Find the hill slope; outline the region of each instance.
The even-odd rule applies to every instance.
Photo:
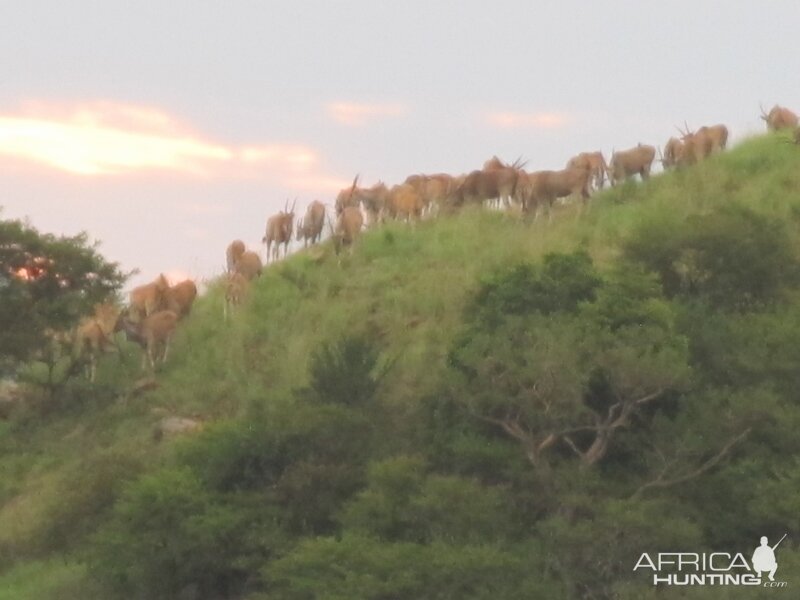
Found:
[[[120,401],[137,376],[138,356],[128,347],[124,362],[110,355],[102,363],[96,386],[77,382],[0,425],[0,557],[0,599],[96,597],[115,591],[129,597],[231,597],[332,598],[427,597],[397,573],[412,572],[427,592],[476,597],[639,597],[649,592],[649,578],[629,576],[638,554],[666,547],[751,552],[760,533],[800,532],[795,510],[798,445],[789,431],[800,415],[792,396],[800,305],[795,267],[800,246],[800,150],[771,136],[753,139],[688,171],[666,174],[597,194],[587,215],[561,206],[550,224],[475,209],[409,227],[394,224],[366,233],[352,254],[338,260],[328,247],[301,252],[267,269],[232,322],[223,322],[221,288],[212,285],[182,329],[155,390]],[[538,345],[550,334],[555,399],[582,398],[585,405],[558,414],[558,429],[581,428],[612,406],[596,407],[601,389],[640,390],[657,385],[660,399],[626,419],[622,433],[595,463],[587,457],[593,439],[558,437],[543,466],[531,457],[530,443],[551,431],[534,394],[525,396],[510,376],[526,378],[543,360]],[[165,414],[200,417],[207,430],[178,442],[153,440],[153,427]],[[677,468],[658,481],[657,440],[682,440],[674,449]],[[585,278],[587,294],[557,296],[568,277]],[[781,567],[800,562],[789,535],[780,552]],[[638,329],[613,324],[612,311],[629,310]],[[759,507],[769,496],[784,500],[772,513]],[[542,294],[560,298],[555,308],[537,304]],[[503,369],[484,362],[496,349]],[[754,256],[765,259],[750,272],[744,266]],[[562,550],[554,559],[547,548],[556,542]],[[553,252],[569,259],[547,264]],[[516,333],[543,332],[533,341]],[[596,566],[610,545],[608,564]],[[528,306],[513,307],[517,292]],[[521,264],[528,279],[514,279]],[[325,571],[333,560],[342,573]],[[612,530],[629,532],[623,543]],[[513,432],[512,421],[530,433]]]

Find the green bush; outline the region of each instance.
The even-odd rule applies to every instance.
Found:
[[[758,213],[750,208],[734,204],[718,208],[707,214],[693,215],[685,219],[674,215],[664,220],[647,221],[637,228],[623,244],[624,256],[658,274],[667,297],[681,296],[700,299],[720,308],[742,310],[758,309],[784,299],[784,292],[800,283],[800,264],[785,222],[774,217]]]

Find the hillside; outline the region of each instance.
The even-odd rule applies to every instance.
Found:
[[[652,597],[649,577],[630,572],[641,552],[719,549],[751,555],[760,535],[789,535],[778,551],[781,581],[798,573],[800,446],[793,429],[800,421],[797,398],[800,310],[800,149],[772,135],[752,139],[697,166],[598,193],[581,217],[576,206],[558,206],[551,224],[478,209],[409,226],[392,224],[365,233],[353,252],[337,258],[328,245],[298,253],[264,271],[242,310],[228,323],[222,320],[222,288],[215,283],[189,316],[152,391],[125,396],[139,376],[137,352],[103,358],[95,385],[75,380],[55,399],[43,396],[0,423],[0,600],[107,597],[150,598],[415,598]],[[609,447],[594,456],[589,417],[613,412],[612,392],[633,408]],[[204,431],[155,442],[153,428],[166,415],[200,418]],[[576,430],[551,444],[544,443],[555,430]],[[703,595],[658,597],[721,597],[706,587]]]

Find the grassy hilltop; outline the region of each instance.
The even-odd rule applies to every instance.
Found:
[[[752,139],[693,168],[596,194],[580,219],[576,206],[557,207],[551,224],[476,209],[410,226],[392,224],[367,232],[340,261],[328,245],[301,252],[265,270],[243,307],[228,324],[222,320],[222,288],[214,284],[183,324],[154,390],[128,395],[138,375],[139,358],[132,348],[102,360],[95,385],[73,380],[53,398],[44,394],[0,424],[0,599],[141,598],[353,599],[358,598],[650,598],[650,574],[631,571],[641,552],[718,550],[751,556],[760,536],[790,534],[777,552],[780,579],[797,586],[800,492],[798,385],[800,377],[800,149],[770,135]],[[203,419],[203,431],[155,442],[152,429],[166,414]],[[604,431],[612,440],[599,451],[597,420],[629,407],[628,417]],[[655,597],[716,598],[720,590],[705,588]],[[758,590],[743,589],[741,597],[758,598]]]

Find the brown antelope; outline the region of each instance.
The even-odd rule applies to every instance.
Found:
[[[96,304],[93,316],[83,318],[79,323],[74,332],[73,358],[80,359],[88,354],[87,376],[91,382],[95,382],[97,361],[100,355],[113,349],[113,334],[120,311],[117,307],[109,303]]]
[[[431,211],[448,203],[456,187],[455,180],[450,174],[439,173],[427,176],[421,195],[425,209]]]
[[[762,106],[760,106],[762,114],[760,118],[766,122],[767,130],[774,132],[783,129],[794,129],[798,127],[798,116],[788,108],[782,107],[776,104],[767,114]]]
[[[233,240],[226,250],[226,258],[227,272],[233,272],[237,262],[242,255],[246,250],[244,242],[240,240]]]
[[[140,322],[136,322],[129,319],[127,314],[123,312],[119,317],[116,324],[115,331],[124,331],[127,339],[139,345],[144,351],[142,358],[142,370],[146,369],[146,361],[150,364],[151,370],[155,371],[155,365],[159,360],[163,364],[167,359],[170,342],[177,327],[178,315],[171,310],[161,310],[150,315]]]
[[[401,184],[392,187],[388,194],[384,211],[388,217],[396,219],[403,219],[408,221],[420,219],[424,206],[423,201],[421,196],[413,186],[409,184]]]
[[[166,308],[166,295],[169,288],[169,284],[162,273],[155,281],[135,288],[130,292],[130,310],[133,316],[138,319],[142,319],[156,311]]]
[[[680,139],[671,136],[664,147],[664,150],[660,157],[663,169],[668,170],[678,166],[682,156],[684,144]]]
[[[389,191],[386,185],[382,181],[369,188],[358,188],[354,190],[354,194],[360,202],[366,212],[368,224],[371,226],[378,222],[387,202]],[[358,206],[357,202],[354,206]]]
[[[167,309],[173,311],[181,318],[189,314],[193,303],[197,295],[197,288],[195,282],[188,279],[168,288],[166,295],[166,305]]]
[[[707,132],[711,139],[712,143],[712,152],[720,152],[726,150],[729,133],[728,128],[723,124],[718,124],[713,126],[701,127],[698,131],[703,130]]]
[[[574,167],[558,171],[545,170],[522,175],[520,178],[518,198],[522,206],[523,212],[534,211],[534,215],[538,217],[538,211],[542,206],[546,209],[549,221],[551,217],[551,208],[556,199],[576,194],[580,195],[584,206],[587,206],[589,195],[589,182],[592,174],[591,169]]]
[[[358,206],[359,202],[359,198],[355,193],[357,189],[357,184],[359,175],[356,175],[351,186],[347,188],[340,190],[336,198],[334,208],[337,216],[341,214],[346,207],[351,206]]]
[[[284,210],[270,217],[267,222],[265,235],[261,241],[266,244],[267,250],[267,254],[266,258],[269,263],[271,253],[274,262],[280,257],[280,245],[284,244],[284,258],[288,252],[288,246],[291,240],[293,229],[294,211],[296,200],[293,204],[291,210],[288,210],[288,198]],[[276,244],[270,253],[270,251],[273,243]]]
[[[602,189],[604,186],[606,173],[608,169],[606,162],[601,151],[595,152],[584,152],[577,155],[569,160],[566,166],[568,168],[575,168],[588,169],[590,172],[590,180],[594,185],[595,189]]]
[[[335,227],[332,227],[332,236],[336,253],[339,254],[343,246],[352,246],[360,234],[363,227],[364,221],[361,211],[358,207],[348,206],[343,211],[337,218]]]
[[[315,199],[308,207],[304,217],[298,222],[296,238],[299,242],[302,238],[305,248],[310,240],[312,244],[320,241],[325,219],[325,207],[323,203]]]
[[[510,204],[509,200],[515,196],[517,181],[521,166],[518,160],[511,166],[506,166],[495,157],[486,162],[483,170],[477,170],[469,173],[459,187],[452,195],[451,206],[459,207],[465,204],[481,204],[487,200],[500,199],[507,204]]]
[[[250,251],[246,251],[238,260],[235,267],[234,272],[242,275],[249,281],[261,275],[263,267],[261,259],[257,253]]]
[[[638,144],[636,147],[626,150],[613,152],[608,167],[609,180],[612,186],[638,173],[643,181],[649,178],[652,163],[655,157],[655,150],[654,146]]]

